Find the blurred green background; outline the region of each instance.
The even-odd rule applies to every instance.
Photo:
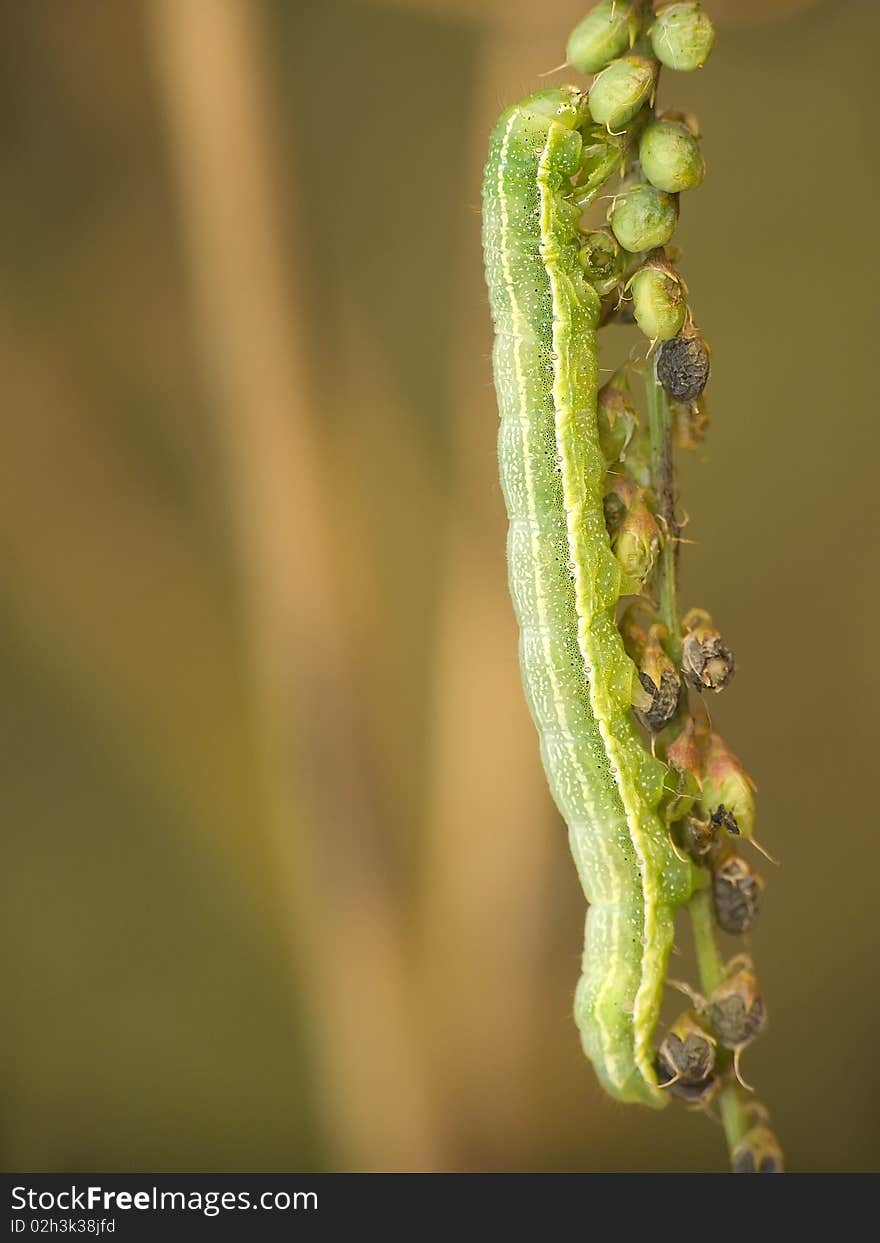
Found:
[[[675,1107],[656,1115],[607,1101],[582,1057],[569,1011],[581,952],[583,903],[522,699],[504,564],[505,519],[493,461],[496,422],[479,239],[479,180],[488,131],[498,111],[560,61],[579,0],[125,0],[9,0],[0,7],[0,369],[4,390],[0,471],[0,653],[4,702],[3,997],[0,1150],[5,1170],[250,1170],[321,1169],[714,1170],[726,1165],[720,1127]],[[697,316],[714,346],[709,442],[681,471],[692,546],[684,548],[684,604],[709,606],[738,655],[739,675],[712,715],[760,785],[758,836],[783,864],[766,868],[765,910],[752,941],[772,1021],[745,1061],[797,1170],[869,1170],[880,1164],[876,891],[877,659],[875,342],[876,69],[880,8],[873,0],[706,0],[720,37],[705,73],[663,76],[662,103],[699,112],[710,173],[686,205],[678,235]]]

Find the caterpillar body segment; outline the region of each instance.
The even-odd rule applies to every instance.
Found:
[[[582,149],[581,129],[589,120],[585,96],[574,87],[539,92],[503,113],[492,135],[483,188],[483,236],[487,282],[496,332],[493,359],[500,420],[498,447],[500,475],[509,518],[508,556],[510,589],[520,627],[520,657],[525,690],[551,792],[568,827],[571,849],[588,903],[583,970],[575,995],[575,1016],[585,1050],[607,1090],[618,1099],[662,1107],[668,1097],[656,1085],[653,1043],[677,906],[690,895],[692,869],[677,856],[657,812],[666,768],[646,751],[631,717],[634,669],[614,620],[622,584],[620,566],[612,551],[602,509],[606,464],[600,447],[597,418],[599,297],[578,260],[580,211],[568,198]]]

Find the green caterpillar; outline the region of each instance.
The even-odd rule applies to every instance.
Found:
[[[498,452],[501,481],[510,522],[508,548],[510,589],[519,623],[522,674],[550,788],[568,827],[571,849],[588,903],[582,973],[573,1008],[584,1048],[605,1088],[616,1098],[660,1107],[667,1102],[655,1076],[653,1043],[677,906],[690,896],[693,870],[676,853],[658,811],[666,768],[645,750],[631,716],[636,668],[626,654],[614,617],[624,581],[604,523],[603,499],[606,471],[597,422],[599,295],[578,261],[580,208],[572,202],[572,177],[581,166],[584,134],[591,123],[586,95],[572,86],[540,92],[503,112],[492,135],[483,186],[483,235],[486,275],[496,333],[493,362],[500,417]]]

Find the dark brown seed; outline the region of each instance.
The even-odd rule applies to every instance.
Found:
[[[668,1078],[676,1078],[678,1082],[690,1085],[702,1084],[712,1075],[715,1063],[715,1044],[689,1011],[678,1018],[666,1035],[658,1051],[658,1063],[667,1073]]]
[[[751,1128],[732,1152],[732,1167],[734,1173],[784,1173],[783,1153],[774,1133],[766,1126],[761,1125]]]
[[[721,1045],[729,1049],[738,1049],[750,1043],[761,1031],[766,1019],[766,1008],[758,990],[757,982],[750,959],[745,955],[738,955],[727,964],[725,978],[709,999],[706,1012],[710,1027]]]
[[[702,1081],[692,1084],[686,1083],[680,1080],[672,1081],[676,1078],[658,1061],[656,1067],[659,1085],[672,1096],[691,1104],[700,1104],[704,1105],[710,1103],[720,1086],[720,1081],[716,1075],[712,1074]]]
[[[702,394],[709,377],[710,365],[708,351],[702,338],[698,335],[679,335],[664,343],[660,351],[657,364],[657,377],[669,396],[678,401],[694,401]]]
[[[649,730],[656,733],[661,731],[673,718],[677,709],[682,689],[680,681],[672,669],[667,669],[662,674],[659,688],[645,672],[639,672],[639,679],[642,686],[652,700],[650,708],[637,710],[636,714]]]
[[[721,803],[712,812],[710,818],[710,826],[712,831],[715,835],[722,830],[734,836],[740,836],[740,830],[735,815]]]
[[[762,881],[749,863],[738,855],[733,854],[721,861],[712,877],[713,897],[716,919],[720,928],[725,932],[736,935],[750,931],[758,914]]]

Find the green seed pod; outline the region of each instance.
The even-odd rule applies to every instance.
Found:
[[[663,648],[660,639],[666,632],[662,626],[654,625],[650,629],[638,654],[637,665],[640,684],[647,697],[645,702],[637,707],[636,714],[640,721],[653,733],[658,733],[667,726],[676,713],[681,696],[682,686],[673,664]]]
[[[693,1085],[701,1084],[712,1075],[715,1065],[715,1040],[703,1029],[692,1011],[686,1011],[674,1021],[658,1050],[658,1062],[669,1076],[684,1084]]]
[[[655,62],[643,57],[631,55],[613,61],[594,81],[589,92],[589,107],[592,118],[612,132],[620,132],[652,96],[655,88],[656,74]]]
[[[705,165],[698,140],[683,123],[670,120],[660,120],[650,123],[644,130],[639,141],[639,160],[644,174],[651,183],[660,189],[672,193],[676,193],[695,188],[701,184],[705,175]]]
[[[690,816],[699,795],[701,775],[703,764],[701,743],[697,736],[695,723],[689,716],[684,727],[673,742],[666,747],[666,758],[669,768],[666,784],[673,789],[665,806],[664,815],[668,825]],[[685,849],[687,849],[687,820],[683,832]]]
[[[626,450],[638,426],[638,415],[633,404],[625,371],[620,370],[598,391],[597,416],[600,446],[606,462],[609,466],[618,461]]]
[[[662,258],[648,260],[645,265],[636,272],[629,283],[632,295],[635,318],[640,330],[652,341],[665,341],[677,335],[684,325],[687,309],[685,290],[679,277],[672,266]]]
[[[713,627],[709,616],[704,610],[692,609],[683,620],[685,634],[682,645],[682,670],[688,682],[698,691],[708,690],[718,693],[728,685],[735,671],[735,662],[732,652],[723,644],[720,633]]]
[[[579,258],[587,278],[601,297],[607,294],[619,284],[624,265],[624,253],[613,234],[607,228],[588,233],[579,251]]]
[[[715,40],[714,25],[709,17],[695,0],[679,0],[666,6],[658,13],[650,34],[651,45],[654,54],[661,63],[670,69],[689,72],[701,68],[707,61]]]
[[[702,777],[701,802],[716,829],[748,838],[753,836],[755,820],[755,802],[752,784],[739,760],[727,747],[723,740],[717,733],[712,733],[705,751]]]
[[[732,1153],[732,1171],[736,1174],[773,1174],[784,1173],[784,1157],[778,1140],[773,1132],[766,1125],[759,1125],[748,1130]]]
[[[664,343],[658,358],[657,369],[658,379],[669,396],[678,401],[692,402],[700,397],[709,378],[710,366],[708,350],[702,337],[695,328],[685,328],[681,334]]]
[[[569,37],[566,50],[567,63],[583,74],[597,73],[632,46],[638,33],[639,22],[634,5],[630,0],[604,0],[588,13],[575,28]]]
[[[743,934],[751,929],[757,917],[763,881],[747,861],[736,854],[730,854],[722,859],[715,868],[712,880],[712,891],[716,920],[722,931],[735,935]]]
[[[766,1019],[766,1008],[759,992],[752,961],[748,955],[737,955],[726,964],[725,978],[708,1000],[706,1014],[710,1025],[719,1042],[724,1048],[738,1050],[751,1042],[763,1029]]]
[[[621,464],[625,469],[627,476],[643,488],[649,488],[651,481],[650,433],[646,426],[639,426],[621,456]]]
[[[674,198],[653,186],[642,184],[633,187],[616,198],[610,214],[610,223],[616,238],[627,251],[636,253],[663,246],[671,239],[677,221],[677,204]]]
[[[639,487],[611,543],[622,572],[620,595],[639,594],[656,561],[660,546],[660,533],[655,519],[644,499],[644,489]]]

